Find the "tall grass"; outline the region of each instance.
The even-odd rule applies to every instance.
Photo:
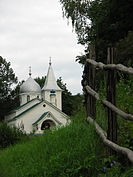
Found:
[[[115,176],[117,177],[122,176],[123,171],[125,171],[115,157],[111,158],[117,162],[112,168],[105,163],[110,160],[110,159],[105,156],[105,149],[100,139],[97,135],[95,131],[93,126],[82,121],[73,121],[69,126],[63,127],[57,130],[50,131],[46,131],[43,135],[31,138],[30,140],[10,147],[0,152],[0,177],[81,177],[79,176],[86,177],[94,177]],[[130,174],[133,172],[128,170]]]
[[[69,126],[59,128],[58,130],[51,130],[45,131],[43,135],[39,136],[32,137],[29,141],[14,145],[4,150],[0,151],[0,177],[124,177],[133,176],[133,168],[127,164],[129,163],[123,165],[119,159],[117,159],[117,156],[107,157],[104,145],[96,133],[94,128],[92,124],[87,124],[84,120],[86,116],[85,110],[82,107],[80,111],[75,116],[71,117],[72,120]],[[101,126],[106,130],[106,112],[103,106],[97,103],[97,115],[96,119]],[[122,101],[119,104],[121,107],[123,103]],[[116,89],[120,90],[120,86]],[[121,93],[123,91],[120,91],[118,97]],[[131,95],[127,98],[130,99]],[[124,125],[123,123],[119,125]]]
[[[7,149],[1,152],[0,161],[0,176],[3,177],[40,177],[44,176],[46,177],[52,176],[56,177],[63,176],[80,176],[81,173],[83,177],[88,175],[92,176],[96,176],[101,170],[102,173],[102,166],[103,150],[103,146],[99,139],[95,133],[93,127],[84,123],[80,121],[80,122],[71,123],[69,126],[60,128],[60,129],[52,131],[47,131],[43,135],[39,137],[35,137],[30,141],[23,144],[18,144]]]

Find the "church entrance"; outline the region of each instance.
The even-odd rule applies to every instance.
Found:
[[[56,124],[51,120],[47,120],[43,122],[41,126],[41,130],[47,130],[52,128],[56,126]]]

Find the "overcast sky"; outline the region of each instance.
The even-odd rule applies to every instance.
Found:
[[[62,18],[62,13],[61,6],[58,0],[0,0],[0,55],[7,60],[11,62],[11,66],[18,77],[19,81],[28,79],[28,74],[29,66],[33,67],[32,68],[32,78],[45,76],[47,74],[49,59],[50,55],[52,59],[52,64],[56,79],[57,78],[62,77],[63,81],[67,84],[67,87],[73,94],[82,93],[81,82],[82,69],[79,64],[75,62],[75,58],[83,52],[83,47],[77,44],[76,34],[72,30],[71,23],[67,26],[67,20]]]

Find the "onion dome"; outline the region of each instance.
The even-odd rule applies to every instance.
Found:
[[[41,89],[38,83],[33,79],[32,79],[31,75],[31,71],[30,69],[29,75],[30,77],[21,85],[20,89],[20,93],[30,93],[28,92],[37,93],[41,93]]]

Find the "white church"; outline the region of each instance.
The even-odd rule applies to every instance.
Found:
[[[62,90],[57,84],[53,71],[51,61],[50,61],[47,75],[45,83],[43,88],[41,89],[39,85],[31,76],[31,69],[29,73],[29,78],[21,85],[20,90],[19,99],[20,97],[20,106],[10,112],[5,118],[5,119],[8,123],[11,126],[15,126],[19,128],[25,132],[27,134],[29,134],[33,132],[36,134],[42,134],[46,129],[50,129],[62,126],[66,126],[70,121],[68,116],[64,113],[62,111]]]

